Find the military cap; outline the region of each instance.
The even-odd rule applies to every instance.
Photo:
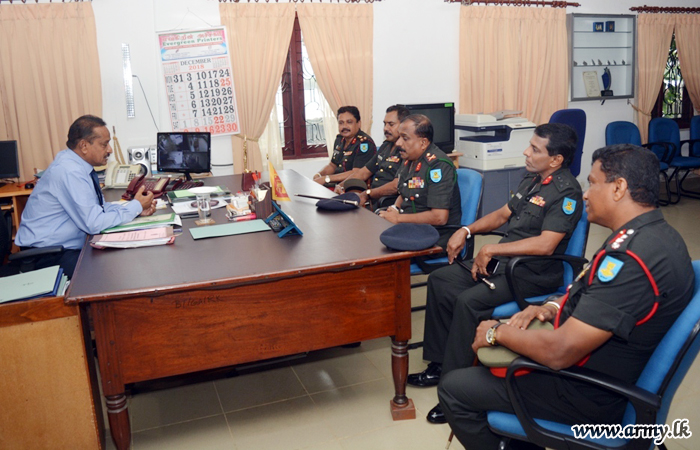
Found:
[[[440,236],[438,231],[432,226],[428,224],[406,223],[401,223],[395,225],[381,233],[380,240],[384,245],[393,250],[410,251],[421,250],[433,247],[437,242]]]
[[[345,180],[342,184],[343,188],[344,188],[345,192],[353,192],[351,191],[363,192],[368,189],[366,181],[354,178],[350,178]]]
[[[320,209],[336,211],[341,211],[355,209],[359,207],[360,198],[358,194],[351,192],[335,196],[329,199],[325,199],[319,200],[316,204],[317,208]],[[356,204],[348,203],[348,202],[356,202]],[[347,202],[343,202],[342,200],[346,200]]]

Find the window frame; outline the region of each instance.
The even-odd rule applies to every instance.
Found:
[[[693,106],[685,83],[683,83],[681,106],[681,116],[677,118],[669,118],[677,123],[680,129],[686,129],[690,127],[690,122],[694,113]],[[666,65],[664,69],[664,79],[661,84],[657,98],[651,113],[651,117],[654,118],[663,117],[665,86],[665,73],[669,66],[669,61],[671,58],[671,54],[676,47],[675,44],[675,32],[669,45],[669,54],[666,61]],[[678,61],[678,70],[681,80],[683,79],[682,74],[682,69],[680,66],[680,61]]]
[[[289,160],[307,158],[328,157],[327,145],[308,145],[307,141],[305,107],[302,47],[302,36],[298,16],[295,16],[290,45],[281,81],[283,110],[282,136],[283,142],[282,148],[283,160]]]

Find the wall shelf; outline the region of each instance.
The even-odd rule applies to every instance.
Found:
[[[570,89],[571,101],[601,100],[627,98],[632,98],[634,94],[636,43],[636,15],[569,14],[567,18],[567,24],[569,31],[570,59]],[[614,94],[610,96],[594,95],[588,96],[583,72],[597,72],[596,76],[600,89],[604,89],[602,78],[605,68],[609,69],[612,81],[610,89]],[[593,31],[596,23],[602,23],[606,30],[608,22],[614,22],[615,31]],[[602,64],[596,62],[601,60]],[[584,60],[587,64],[583,65]]]

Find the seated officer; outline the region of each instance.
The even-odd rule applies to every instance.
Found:
[[[432,142],[434,133],[432,124],[426,116],[414,113],[402,120],[399,126],[399,137],[396,143],[404,163],[398,174],[398,197],[395,203],[384,211],[379,212],[380,216],[393,223],[423,223],[433,225],[440,233],[440,239],[437,244],[444,249],[455,228],[441,227],[445,225],[459,226],[461,219],[461,206],[459,189],[456,181],[457,175],[453,164],[447,155]]]
[[[604,147],[594,152],[592,169],[588,179],[591,185],[584,195],[589,220],[614,231],[596,254],[598,261],[573,283],[568,296],[542,306],[531,306],[512,317],[507,325],[498,326],[496,321],[488,320],[479,324],[472,346],[472,350],[491,345],[502,345],[543,365],[558,370],[582,363],[584,367],[634,384],[657,345],[693,296],[694,275],[685,243],[677,231],[668,224],[656,206],[659,192],[659,162],[651,152],[629,144]],[[485,410],[495,410],[513,413],[503,378],[494,377],[485,366],[458,369],[445,374],[438,389],[440,404],[456,436],[467,449],[496,449],[500,438],[488,429]],[[603,389],[552,374],[533,372],[519,378],[517,383],[527,409],[534,417],[572,424],[600,424],[619,423],[627,404],[627,399]],[[526,330],[531,320],[552,321],[561,308],[561,317],[555,321],[555,330]],[[652,289],[652,277],[661,294],[656,298]],[[638,255],[639,262],[629,254]],[[645,275],[645,265],[651,276]]]
[[[71,278],[87,234],[96,234],[107,228],[131,221],[138,215],[151,215],[156,210],[152,192],[145,193],[142,185],[133,201],[121,205],[104,202],[94,167],[106,164],[112,149],[109,144],[110,134],[103,120],[96,116],[86,115],[77,119],[71,126],[68,133],[67,148],[60,152],[41,177],[28,200],[22,216],[15,243],[22,249],[63,245],[64,251],[56,255],[47,255],[38,260],[35,266],[38,269],[59,264]]]
[[[472,342],[478,322],[490,318],[495,307],[513,299],[505,278],[505,267],[510,256],[563,254],[582,213],[581,187],[568,168],[574,154],[577,140],[575,131],[570,126],[559,124],[543,124],[536,128],[529,147],[524,151],[527,174],[519,186],[516,193],[506,205],[455,232],[448,244],[448,260],[452,263],[473,233],[489,232],[507,223],[506,235],[496,244],[484,245],[471,263],[471,273],[461,265],[455,264],[437,270],[430,274],[428,281],[423,356],[430,364],[424,372],[409,375],[407,383],[421,387],[437,385],[441,374],[457,368],[467,367],[473,364],[475,354],[465,342]],[[553,291],[562,284],[563,270],[562,263],[555,261],[538,261],[524,264],[517,269],[516,274],[521,290],[526,297],[545,294]],[[431,423],[444,423],[444,417],[438,404],[427,416]],[[499,261],[499,266],[495,273],[489,275],[486,268],[493,257]],[[494,289],[478,281],[480,275],[487,275]]]
[[[339,132],[333,145],[333,152],[330,163],[313,176],[313,180],[320,184],[331,186],[344,180],[356,169],[362,168],[376,153],[376,146],[371,137],[361,130],[361,121],[359,109],[354,106],[344,106],[339,108],[337,117],[338,121]]]
[[[354,179],[365,181],[370,180],[369,188],[360,193],[361,205],[370,201],[376,201],[383,197],[396,197],[398,180],[397,174],[402,162],[396,142],[399,136],[398,130],[400,122],[411,113],[404,105],[394,105],[387,108],[384,120],[384,130],[385,140],[378,150],[376,155],[363,167],[355,170],[349,174],[347,180]]]

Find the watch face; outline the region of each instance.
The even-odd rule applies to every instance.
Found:
[[[486,340],[490,345],[494,345],[495,344],[494,339],[494,330],[493,328],[489,328],[486,333]]]

